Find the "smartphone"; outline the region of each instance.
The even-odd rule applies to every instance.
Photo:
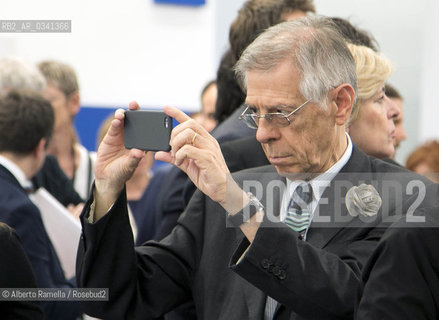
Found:
[[[167,115],[162,111],[152,110],[127,110],[125,113],[124,128],[124,144],[127,149],[135,148],[147,151],[170,151],[170,147],[169,143],[172,129],[172,118]]]

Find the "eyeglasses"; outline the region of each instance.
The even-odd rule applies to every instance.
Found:
[[[296,112],[303,107],[313,99],[309,99],[289,114],[277,113],[267,113],[263,115],[258,115],[254,113],[247,113],[249,106],[247,106],[243,113],[238,118],[243,121],[249,128],[256,129],[258,128],[260,118],[265,118],[266,121],[273,126],[279,128],[288,126],[290,123],[289,117],[293,115]]]

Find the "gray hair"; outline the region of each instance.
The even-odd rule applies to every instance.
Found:
[[[16,57],[9,57],[7,58],[0,59],[0,92],[8,91],[12,89],[31,90],[41,92],[45,88],[46,84],[45,78],[43,76],[36,66]]]
[[[63,92],[66,97],[70,95],[75,92],[79,92],[79,86],[77,76],[75,70],[69,65],[58,61],[50,60],[46,60],[48,61],[43,61],[38,64],[39,69],[46,79],[47,82],[56,86],[59,90]]]
[[[269,28],[256,39],[243,53],[235,67],[236,76],[242,88],[246,92],[247,78],[248,72],[253,70],[264,71],[269,71],[286,61],[290,61],[302,75],[299,89],[304,98],[319,102],[325,109],[327,95],[330,90],[346,83],[352,86],[357,93],[357,82],[355,62],[344,40],[330,19],[319,16],[309,16],[298,20],[284,22]]]

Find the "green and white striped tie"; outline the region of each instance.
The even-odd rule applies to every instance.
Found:
[[[311,212],[309,206],[312,200],[312,189],[310,183],[304,183],[297,186],[290,200],[287,210],[286,218],[285,219],[285,223],[294,230],[299,233],[299,239],[304,239],[305,235],[310,223],[311,217]]]

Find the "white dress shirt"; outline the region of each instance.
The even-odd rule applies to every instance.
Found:
[[[32,188],[33,186],[32,182],[26,178],[25,173],[16,164],[5,157],[0,155],[0,165],[1,165],[7,169],[16,179],[23,188],[26,189]]]

